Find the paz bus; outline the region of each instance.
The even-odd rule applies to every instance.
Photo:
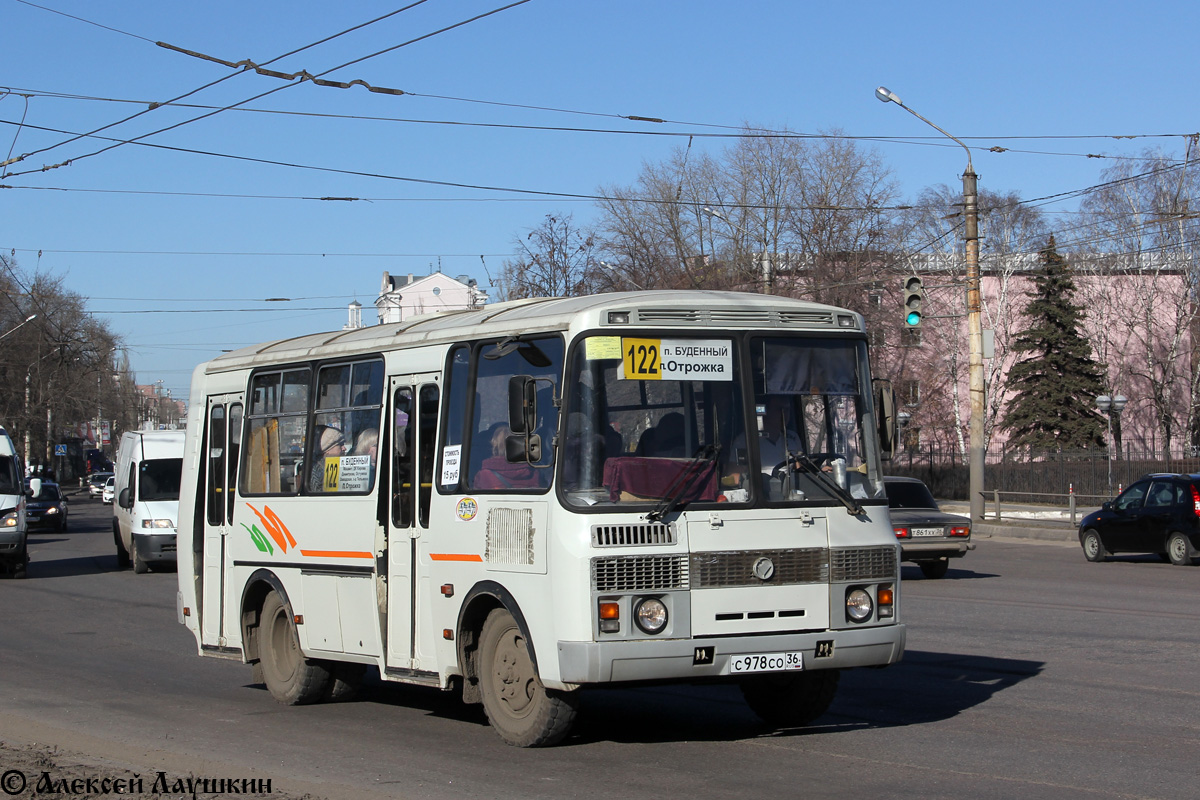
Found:
[[[196,637],[199,654],[240,660],[285,705],[348,697],[371,668],[383,679],[458,691],[466,703],[480,703],[502,740],[518,747],[554,744],[572,729],[581,688],[654,682],[734,682],[761,719],[775,726],[805,725],[827,711],[842,669],[892,664],[902,657],[906,632],[900,616],[898,546],[889,521],[881,464],[895,430],[888,387],[871,382],[863,317],[847,310],[771,296],[728,292],[674,291],[528,299],[414,317],[399,323],[302,336],[234,351],[196,367],[192,378],[178,528],[178,618]]]

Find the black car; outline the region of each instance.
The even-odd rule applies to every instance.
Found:
[[[1085,557],[1092,562],[1105,561],[1111,553],[1154,553],[1176,565],[1195,565],[1200,554],[1200,474],[1151,474],[1135,482],[1113,500],[1104,503],[1101,509],[1085,516],[1080,524],[1079,537]]]
[[[26,517],[28,529],[49,529],[60,532],[66,530],[68,509],[66,500],[56,483],[45,481],[41,484],[40,492],[36,496],[31,493],[27,496],[26,509]]]
[[[884,484],[889,503],[889,513],[895,534],[901,543],[901,560],[917,563],[926,578],[941,578],[947,573],[950,558],[960,558],[968,551],[974,549],[974,543],[970,541],[970,518],[940,511],[929,489],[920,479],[905,477],[885,476]]]

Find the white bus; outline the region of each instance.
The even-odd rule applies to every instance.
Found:
[[[738,682],[751,709],[771,725],[805,725],[829,708],[842,668],[889,665],[902,657],[906,630],[900,619],[898,550],[883,489],[881,441],[891,438],[890,408],[872,390],[863,317],[842,309],[763,295],[680,291],[523,300],[412,318],[400,323],[305,336],[242,349],[198,366],[192,380],[178,530],[179,620],[195,634],[200,654],[243,660],[281,703],[311,703],[347,696],[371,666],[385,679],[461,691],[465,703],[482,703],[493,727],[508,744],[534,747],[562,740],[574,721],[581,687],[657,681]]]

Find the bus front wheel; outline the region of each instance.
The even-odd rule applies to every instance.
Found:
[[[528,642],[510,612],[503,608],[493,610],[486,619],[480,637],[480,687],[484,708],[491,725],[507,744],[522,747],[548,746],[559,742],[568,734],[577,714],[577,700],[574,694],[546,689],[541,683],[529,653]]]
[[[327,669],[318,661],[305,658],[300,648],[297,634],[290,609],[277,592],[271,591],[264,601],[260,618],[259,639],[259,655],[263,682],[276,700],[286,705],[307,704],[324,699],[331,677]]]
[[[834,698],[841,673],[836,668],[795,673],[772,673],[745,679],[741,684],[742,693],[751,710],[765,722],[776,727],[797,727],[807,725],[826,713]]]

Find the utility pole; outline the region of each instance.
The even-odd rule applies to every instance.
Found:
[[[968,452],[970,517],[974,520],[982,519],[984,511],[984,470],[985,466],[984,435],[985,386],[984,381],[980,283],[977,176],[973,169],[971,151],[963,142],[904,104],[899,97],[882,85],[874,93],[881,102],[893,102],[960,145],[967,152],[968,164],[962,176],[964,214],[969,364],[969,439]]]
[[[973,169],[968,149],[968,166],[962,177],[963,183],[967,296],[967,309],[969,358],[969,484],[970,516],[972,520],[982,520],[984,512],[984,470],[985,466],[984,433],[985,390],[984,379],[980,284],[977,177]]]

